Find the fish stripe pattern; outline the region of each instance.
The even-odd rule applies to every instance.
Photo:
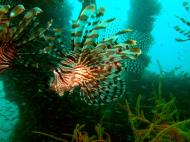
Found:
[[[141,54],[141,50],[137,47],[133,47],[136,45],[136,41],[131,39],[127,39],[123,42],[116,42],[121,35],[129,33],[133,31],[131,29],[127,29],[116,32],[115,34],[100,41],[98,37],[115,18],[112,18],[101,22],[101,18],[104,13],[104,8],[96,9],[95,5],[88,5],[83,11],[77,20],[73,22],[72,29],[73,40],[72,51],[63,55],[61,61],[53,71],[53,76],[50,82],[50,87],[61,96],[63,96],[65,92],[73,92],[75,88],[80,87],[80,98],[88,104],[91,105],[103,105],[118,99],[124,95],[126,91],[126,84],[125,80],[122,76],[123,70],[125,70],[125,66],[124,62],[127,60],[134,60]]]
[[[49,29],[52,23],[52,20],[48,22],[47,26],[44,28],[40,28],[37,20],[37,16],[43,11],[39,8],[35,7],[30,10],[25,12],[25,9],[23,5],[19,4],[13,7],[9,5],[0,5],[0,72],[2,72],[6,69],[11,67],[12,63],[12,62],[18,54],[18,49],[22,46],[36,39],[43,37],[44,33],[45,32]],[[19,22],[17,24],[16,22],[19,18]],[[20,17],[24,17],[22,18],[20,20]]]
[[[184,38],[176,38],[176,41],[180,42],[189,41],[190,39],[190,30],[188,29],[181,28],[180,26],[175,26],[174,29],[178,32],[184,36]],[[187,20],[187,19],[177,16],[176,17],[189,28],[190,26],[190,21]],[[189,9],[190,7],[189,2],[190,1],[186,0],[183,2],[183,5],[185,9],[188,13],[189,15],[190,13]]]

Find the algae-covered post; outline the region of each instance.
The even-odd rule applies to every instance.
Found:
[[[161,8],[161,4],[159,0],[130,0],[129,2],[130,6],[129,13],[127,18],[127,22],[126,26],[132,28],[130,29],[134,29],[134,32],[130,33],[128,36],[128,37],[137,40],[137,46],[142,50],[142,54],[136,61],[132,62],[133,61],[128,61],[127,65],[128,63],[129,72],[131,67],[136,66],[138,67],[138,70],[135,72],[138,73],[140,76],[144,71],[146,67],[147,67],[150,62],[150,59],[147,54],[152,44],[153,38],[152,33],[151,33],[154,28],[154,24],[158,15],[159,15]],[[133,76],[135,75],[130,74]]]

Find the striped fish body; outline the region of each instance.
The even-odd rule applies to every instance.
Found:
[[[56,91],[59,95],[63,95],[65,91],[72,92],[76,87],[80,87],[80,96],[83,101],[90,105],[103,105],[117,99],[121,97],[125,94],[125,89],[126,87],[124,78],[122,78],[122,72],[124,69],[124,61],[129,59],[130,60],[134,60],[141,54],[141,50],[138,48],[129,48],[135,46],[137,41],[127,38],[125,42],[119,43],[117,41],[120,35],[126,34],[132,31],[131,29],[122,30],[107,38],[100,40],[100,35],[106,28],[109,24],[115,20],[115,17],[104,21],[100,20],[104,13],[104,8],[96,9],[95,5],[88,5],[83,11],[77,20],[73,22],[72,28],[73,28],[72,34],[73,38],[72,39],[73,45],[72,47],[73,51],[69,55],[65,55],[62,60],[58,65],[53,71],[54,75],[50,83],[51,88]]]
[[[8,48],[6,48],[1,46],[0,51],[0,73],[1,73],[8,68],[11,68],[11,63],[16,56],[17,55],[16,50],[13,46],[12,48],[12,45],[6,45],[10,47]]]

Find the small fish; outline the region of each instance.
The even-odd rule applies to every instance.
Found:
[[[180,74],[184,74],[185,71],[181,71]]]
[[[185,73],[182,75],[186,78],[190,75],[187,73]]]
[[[178,66],[173,69],[178,70],[181,68],[182,68],[182,66]]]

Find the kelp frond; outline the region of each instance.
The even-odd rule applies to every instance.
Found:
[[[134,109],[130,107],[130,105],[126,99],[125,103],[126,104],[122,106],[128,113],[128,119],[130,123],[131,127],[132,130],[134,134],[135,142],[186,142],[184,141],[190,142],[190,119],[180,121],[178,115],[179,114],[177,110],[177,108],[175,104],[175,98],[170,94],[171,98],[168,102],[163,98],[162,93],[162,75],[161,73],[158,88],[153,91],[153,105],[149,113],[144,113],[144,111],[142,107],[141,106],[141,95],[139,95],[137,99],[135,108]],[[160,67],[160,72],[162,72],[161,65]]]
[[[175,99],[173,98],[168,102],[164,101],[163,99],[159,101],[160,100],[155,100],[155,108],[153,108],[152,113],[153,117],[149,118],[148,116],[145,116],[143,110],[139,107],[140,105],[140,100],[141,96],[139,96],[137,100],[137,104],[135,109],[134,112],[132,112],[126,99],[126,103],[125,107],[128,113],[128,118],[135,137],[135,142],[144,142],[148,140],[148,141],[153,142],[163,141],[170,142],[171,139],[176,142],[182,142],[186,140],[190,140],[189,137],[190,131],[185,129],[186,128],[188,127],[187,124],[190,124],[190,119],[182,121],[180,121],[176,120],[177,111],[174,106],[175,106]]]
[[[67,142],[69,141],[63,139],[50,134],[43,132],[36,131],[32,131],[32,133],[33,133],[46,136],[56,140],[58,141]]]

